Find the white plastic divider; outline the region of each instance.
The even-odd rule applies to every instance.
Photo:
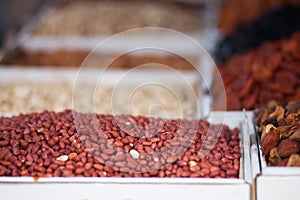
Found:
[[[124,184],[113,184],[115,183],[105,184],[90,183],[82,184],[78,183],[66,184],[61,183],[49,184],[44,184],[41,183],[37,184],[0,184],[1,197],[5,199],[15,200],[19,199],[46,200],[53,200],[51,199],[62,200],[68,199],[77,200],[96,200],[100,199],[119,200],[151,200],[155,199],[164,200],[168,199],[179,200],[190,198],[208,199],[217,200],[221,199],[240,200],[249,200],[249,188],[247,185],[237,184],[225,185],[195,184],[132,184],[128,183]]]

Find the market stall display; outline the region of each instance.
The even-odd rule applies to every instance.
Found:
[[[38,14],[26,23],[17,36],[0,53],[0,189],[2,197],[41,199],[96,199],[104,197],[110,199],[162,199],[162,194],[168,194],[168,199],[181,199],[195,197],[229,200],[253,200],[278,199],[282,193],[290,200],[298,199],[294,192],[300,185],[299,101],[300,97],[300,32],[295,32],[298,28],[299,7],[282,7],[264,14],[257,22],[242,25],[235,35],[227,37],[219,46],[215,46],[220,33],[214,29],[218,5],[232,5],[226,2],[198,1],[137,1],[128,0],[124,1],[62,1],[45,4]],[[265,5],[276,5],[270,1],[256,2],[244,1],[236,5],[245,4],[249,11],[240,19],[253,16],[265,9]],[[209,55],[217,47],[216,61],[221,61],[217,68]],[[127,29],[153,26],[157,28],[142,28],[132,32]],[[280,31],[272,31],[273,23]],[[264,7],[250,7],[256,3]],[[266,34],[269,29],[273,34]]]

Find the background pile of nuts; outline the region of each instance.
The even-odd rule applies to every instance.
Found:
[[[100,67],[104,68],[106,64],[105,61],[110,58],[114,59],[116,55],[104,54],[102,55],[94,53],[90,55],[91,51],[67,50],[39,51],[32,51],[24,49],[21,49],[14,52],[9,53],[1,60],[1,64],[10,65],[17,65],[22,66],[26,65],[35,66],[51,66],[74,67],[80,67],[85,60],[85,66],[94,67]],[[109,69],[130,69],[140,65],[152,63],[156,63],[170,67],[174,69],[181,70],[195,70],[195,67],[190,63],[184,59],[176,55],[168,54],[170,55],[158,55],[160,56],[150,54],[146,55],[133,55],[129,54],[121,55],[116,59],[109,65]],[[84,59],[89,58],[86,60]]]
[[[203,120],[194,120],[168,119],[145,117],[135,117],[127,115],[119,115],[115,116],[109,115],[83,114],[67,110],[59,113],[49,112],[36,113],[15,116],[8,118],[0,117],[0,176],[19,176],[50,177],[55,176],[70,177],[74,176],[81,177],[195,177],[238,178],[240,166],[239,160],[241,155],[239,144],[239,129],[230,130],[226,125],[212,125]]]
[[[35,32],[38,35],[85,35],[114,34],[134,28],[147,27],[158,27],[167,28],[183,32],[190,32],[200,30],[202,26],[198,10],[190,7],[183,7],[169,2],[150,2],[128,1],[88,1],[82,2],[79,1],[61,5],[55,11],[45,18]],[[177,20],[174,20],[174,15],[177,15]],[[131,14],[135,12],[135,16]]]
[[[251,110],[266,105],[270,100],[289,101],[300,99],[300,33],[299,31],[290,37],[291,38],[281,40],[277,42],[266,42],[258,48],[243,55],[238,55],[234,56],[223,66],[218,67],[223,79],[226,90],[227,102],[227,110],[238,110],[245,108]],[[225,99],[220,99],[220,84],[224,84],[221,80],[215,80],[213,88],[213,93],[216,99],[214,107],[218,109],[219,105],[223,103]]]
[[[275,166],[300,166],[300,100],[296,101],[292,101],[285,106],[283,106],[274,101],[269,102],[268,107],[264,109],[261,109],[256,112],[256,118],[257,124],[260,128],[258,130],[260,134],[262,151],[266,158],[268,165]]]
[[[179,84],[166,84],[172,91],[166,91],[166,88],[158,85],[150,85],[143,87],[139,87],[134,93],[132,92],[135,85],[129,84],[121,84],[117,87],[114,85],[102,85],[96,88],[94,84],[84,83],[79,83],[76,89],[80,91],[80,96],[76,102],[75,109],[87,112],[94,108],[96,112],[105,114],[120,113],[138,115],[167,116],[194,116],[197,109],[196,99],[195,95],[196,89],[196,82],[194,82],[192,88],[187,88],[183,85]],[[46,110],[57,111],[61,111],[73,108],[72,99],[74,102],[73,85],[71,82],[46,82],[42,83],[36,82],[15,82],[6,84],[0,84],[0,90],[2,93],[0,96],[0,112],[9,113],[22,113],[37,112]],[[90,91],[96,96],[91,96]],[[161,107],[154,107],[158,105]]]

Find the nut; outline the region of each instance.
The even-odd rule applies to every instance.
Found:
[[[139,152],[134,149],[132,149],[130,150],[130,154],[134,159],[138,159],[140,155]]]
[[[189,164],[190,167],[193,167],[197,166],[197,163],[194,161],[190,161]]]
[[[177,160],[177,156],[171,156],[167,158],[167,163],[172,163],[176,161]]]
[[[63,155],[58,157],[57,156],[56,160],[61,161],[67,161],[68,159],[68,155]]]

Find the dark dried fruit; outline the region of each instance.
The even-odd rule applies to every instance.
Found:
[[[292,125],[288,125],[290,126],[282,126],[277,128],[280,136],[280,139],[284,139],[288,137],[292,134],[291,127],[292,129]]]
[[[261,143],[262,149],[262,151],[264,155],[268,155],[271,150],[272,149],[276,146],[279,140],[279,135],[278,131],[274,130],[269,132],[263,137],[265,138],[263,138]]]
[[[292,113],[288,115],[285,119],[286,123],[290,125],[295,124],[298,120],[299,122],[300,117],[298,113]]]
[[[296,112],[300,111],[300,100],[296,101],[289,102],[287,106],[286,107],[287,110],[287,114],[294,113],[298,113]]]
[[[289,139],[294,140],[298,142],[300,142],[300,128],[297,129],[292,131],[294,132],[290,135]]]
[[[287,166],[288,162],[288,160],[290,159],[286,158],[282,160],[277,164],[277,166],[282,167]]]
[[[295,153],[298,153],[299,149],[300,151],[299,145],[298,143],[290,139],[286,139],[284,140],[283,140],[279,143],[277,151],[279,156],[285,158],[283,157],[287,157]]]
[[[269,160],[269,164],[273,166],[279,165],[277,164],[281,161],[281,157],[278,155],[277,151],[277,148],[273,148],[270,152]]]

